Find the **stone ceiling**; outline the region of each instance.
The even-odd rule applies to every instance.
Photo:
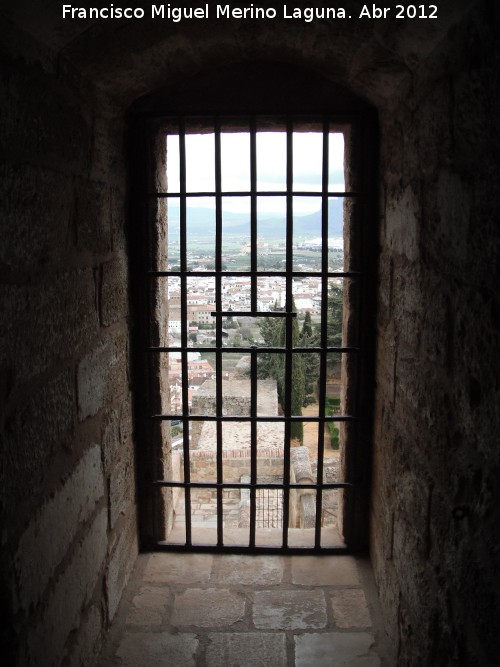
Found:
[[[61,0],[16,0],[0,10],[5,28],[11,22],[34,37],[53,52],[69,61],[75,69],[126,106],[139,97],[168,83],[196,74],[202,70],[225,63],[253,60],[266,60],[297,65],[308,64],[327,78],[348,86],[354,91],[378,105],[410,83],[412,75],[466,13],[477,4],[479,0],[435,0],[439,8],[439,20],[319,20],[309,23],[299,20],[245,21],[213,19],[185,21],[178,23],[160,19],[122,20],[107,20],[63,19]],[[336,7],[344,6],[349,14],[357,16],[364,3],[354,0],[328,4]],[[115,6],[143,6],[149,10],[152,3],[113,2]],[[108,6],[112,3],[97,1],[82,3],[86,6]],[[312,3],[293,2],[288,7],[312,6]]]

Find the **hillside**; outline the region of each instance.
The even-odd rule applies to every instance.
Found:
[[[188,209],[188,233],[200,237],[213,234],[215,215],[213,209],[198,207]],[[311,214],[294,217],[294,236],[305,237],[317,237],[321,235],[321,211],[319,210]],[[281,214],[270,214],[265,218],[258,220],[258,235],[260,239],[269,239],[282,237],[285,224],[285,216]],[[250,226],[248,214],[227,212],[223,216],[223,234],[234,236],[248,235]],[[342,236],[343,230],[343,198],[330,198],[329,203],[329,236]],[[171,202],[169,208],[169,223],[172,233],[178,234],[179,224],[179,209]]]

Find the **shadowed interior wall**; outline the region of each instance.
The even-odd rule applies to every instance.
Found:
[[[493,109],[498,108],[500,55],[493,26],[498,23],[498,13],[475,13],[433,55],[415,79],[413,91],[390,116],[381,114],[381,235],[375,435],[371,553],[382,602],[401,665],[494,664],[500,649],[497,627],[498,615],[499,495],[499,333],[500,317],[499,232],[500,186],[498,170],[499,129]]]
[[[1,488],[2,536],[2,632],[8,647],[2,655],[8,665],[58,665],[65,654],[72,655],[72,664],[92,665],[103,629],[113,617],[137,550],[131,406],[128,372],[128,340],[127,261],[125,237],[125,181],[123,128],[110,101],[54,57],[22,33],[10,32],[19,55],[3,53],[1,89],[2,109],[0,200],[2,315],[0,329],[0,368],[2,445]]]
[[[377,107],[380,125],[380,242],[375,430],[371,523],[371,551],[388,633],[398,646],[400,665],[489,664],[497,658],[498,535],[499,326],[498,137],[497,127],[499,55],[494,36],[499,24],[497,4],[488,0],[439,3],[443,19],[424,30],[413,23],[342,22],[243,24],[110,23],[97,26],[48,20],[54,3],[24,0],[2,9],[1,56],[0,206],[2,318],[0,325],[2,575],[0,601],[8,665],[38,665],[92,665],[103,631],[113,616],[137,550],[129,358],[128,253],[125,239],[127,200],[125,113],[140,96],[224,63],[265,60],[304,67],[348,89]]]

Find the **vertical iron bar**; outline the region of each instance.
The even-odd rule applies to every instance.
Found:
[[[217,313],[222,313],[222,290],[221,286],[222,256],[222,208],[221,157],[221,133],[220,118],[215,118],[214,122],[215,166],[216,234],[215,263],[216,278],[215,293],[216,309]],[[216,315],[216,414],[217,418],[216,425],[216,466],[217,484],[223,484],[223,440],[221,416],[223,399],[222,388],[222,315]],[[217,546],[223,547],[223,491],[220,485],[217,489]]]
[[[145,182],[146,192],[150,191],[152,183],[156,183],[155,175],[159,165],[155,149],[158,129],[155,124],[152,128],[148,124],[146,136],[146,146],[147,156]],[[157,246],[154,242],[154,236],[153,225],[157,226],[157,211],[160,201],[157,197],[153,202],[156,206],[155,215],[152,215],[151,200],[147,199],[148,215],[148,222],[146,234],[148,269],[154,269],[155,251]],[[158,326],[152,304],[154,290],[158,290],[159,281],[146,278],[147,300],[146,306],[147,328],[147,345],[155,345],[153,336],[154,326]],[[150,412],[155,411],[158,398],[158,388],[155,384],[155,380],[158,376],[157,370],[161,361],[161,356],[154,357],[149,354],[147,358],[148,370],[148,401]],[[158,441],[158,425],[150,423],[149,427],[154,445],[154,460],[152,472],[153,478],[157,478],[157,452],[156,448]],[[163,533],[165,527],[157,525],[161,517],[163,521],[163,512],[157,512],[158,502],[153,502],[152,507],[154,512],[153,523],[156,539],[158,532]]]
[[[326,353],[327,341],[328,295],[328,280],[327,276],[329,260],[328,253],[328,240],[329,224],[328,207],[329,201],[328,196],[329,142],[329,120],[325,119],[323,125],[323,153],[322,176],[322,216],[321,220],[322,232],[322,266],[321,289],[321,325],[320,356],[319,399],[318,411],[320,419],[318,423],[317,479],[315,530],[315,548],[320,548],[321,542],[322,506],[323,497],[322,486],[324,482],[323,478],[324,458],[324,442],[326,394],[326,379],[327,357]]]
[[[251,429],[251,460],[250,481],[251,485],[250,492],[250,528],[249,545],[252,549],[255,545],[256,529],[256,490],[255,486],[257,482],[257,424],[256,420],[257,414],[257,362],[256,351],[251,351],[251,371],[250,375],[251,381],[251,399],[250,403]]]
[[[256,510],[257,496],[255,486],[257,479],[257,425],[256,421],[257,413],[257,359],[256,352],[251,352],[251,399],[250,403],[251,429],[251,456],[250,481],[251,485],[250,494],[250,526],[249,545],[252,549],[255,545],[256,531]],[[256,185],[257,180],[256,163],[256,120],[253,116],[250,120],[250,162],[251,226],[251,308],[253,312],[257,312],[257,208]]]
[[[291,413],[291,386],[293,355],[292,350],[293,322],[291,317],[287,317],[285,321],[285,385],[284,407],[285,420],[284,429],[284,468],[283,481],[284,485],[283,530],[282,547],[288,547],[288,538],[290,479],[290,447],[291,425],[290,419]],[[286,302],[285,309],[287,313],[291,313],[293,302],[292,280],[293,260],[293,124],[291,119],[287,119],[286,131],[287,135],[286,143],[287,147],[286,164],[286,287]]]
[[[257,219],[257,195],[256,191],[257,175],[257,168],[256,161],[257,157],[256,146],[256,120],[253,116],[250,121],[250,167],[251,217],[250,221],[251,229],[251,311],[256,313],[257,309]]]
[[[184,426],[187,422],[185,418],[189,416],[188,380],[187,327],[187,240],[186,219],[187,215],[186,186],[186,157],[185,134],[185,125],[184,118],[179,118],[179,156],[180,190],[180,261],[181,275],[180,279],[181,297],[181,361],[182,385],[182,412]],[[190,485],[185,487],[185,515],[186,545],[190,547],[192,543],[191,530],[191,492]],[[184,480],[189,485],[190,479],[189,429],[183,428]]]

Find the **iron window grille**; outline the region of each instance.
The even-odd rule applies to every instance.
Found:
[[[345,116],[268,118],[259,116],[246,118],[205,117],[152,119],[148,123],[148,188],[142,199],[148,202],[148,324],[149,386],[147,402],[150,422],[149,437],[153,443],[147,495],[155,529],[154,548],[226,551],[344,553],[356,547],[356,537],[350,538],[349,522],[354,522],[359,506],[358,497],[366,497],[366,490],[357,487],[367,484],[366,465],[359,462],[360,440],[368,431],[360,433],[359,424],[366,401],[363,397],[363,356],[368,350],[365,320],[369,310],[368,281],[373,276],[367,256],[366,212],[372,203],[363,185],[365,168],[354,170],[349,165],[346,188],[342,191],[330,191],[328,181],[329,137],[332,132],[343,132],[349,159],[363,154],[362,125]],[[285,346],[264,348],[265,354],[285,356],[283,415],[265,416],[257,414],[258,384],[258,358],[264,349],[251,345],[240,345],[237,351],[250,357],[250,415],[228,415],[223,413],[222,356],[226,351],[222,323],[227,316],[276,317],[284,319]],[[307,274],[320,280],[320,340],[315,347],[293,346],[293,279],[305,277],[294,265],[294,201],[296,197],[314,197],[321,207],[321,267]],[[216,326],[215,345],[195,348],[201,353],[214,353],[216,383],[215,414],[191,414],[189,410],[188,355],[193,349],[189,346],[188,305],[189,279],[213,278],[215,288],[213,316]],[[258,266],[258,225],[257,202],[260,197],[284,197],[286,201],[285,264],[283,270],[263,271]],[[191,271],[188,263],[187,202],[209,196],[215,201],[215,259],[213,271]],[[232,271],[223,267],[223,202],[226,197],[250,198],[250,253],[248,270]],[[272,130],[286,132],[286,181],[284,189],[261,191],[257,183],[257,133]],[[298,191],[294,189],[293,138],[295,130],[320,132],[322,137],[322,179],[318,190]],[[248,132],[250,144],[250,187],[241,191],[223,191],[221,161],[221,136],[224,131]],[[315,354],[319,356],[318,416],[293,415],[291,407],[292,358],[300,354]],[[187,184],[186,135],[194,132],[214,134],[215,187],[209,191],[190,191]],[[223,479],[223,425],[230,422],[247,423],[250,427],[250,481],[228,482]],[[299,484],[291,479],[290,430],[294,422],[318,424],[317,471],[314,480]],[[261,482],[258,477],[257,428],[262,423],[283,423],[283,474],[281,483]],[[191,480],[190,428],[197,422],[214,422],[216,433],[216,480],[201,482]],[[248,490],[250,497],[250,521],[248,543],[238,546],[226,543],[223,519],[223,494],[230,490]],[[289,544],[291,492],[308,490],[315,495],[314,542],[307,550]],[[216,538],[213,544],[197,544],[192,535],[192,492],[198,489],[211,490],[216,496],[217,517]],[[258,495],[268,494],[281,491],[281,545],[273,546],[260,544],[256,538]],[[322,545],[323,493],[337,489],[342,495],[344,545]],[[344,201],[344,268],[333,272],[329,266],[329,201],[333,196]],[[327,483],[324,479],[325,426],[329,423],[339,424],[341,431],[344,480]],[[330,345],[328,338],[328,291],[333,278],[349,285],[344,291],[343,340],[340,345]],[[168,304],[160,286],[162,279],[177,279],[180,287],[180,345],[173,345],[161,334],[168,326]],[[269,275],[282,278],[285,285],[285,306],[282,311],[262,312],[258,306],[258,279]],[[335,354],[342,359],[344,381],[341,413],[327,415],[327,363]],[[223,309],[222,281],[227,278],[244,278],[250,281],[250,309]],[[168,206],[173,199],[179,203],[179,264],[173,268],[166,263]],[[181,358],[181,414],[167,410],[169,385],[166,356],[173,352]],[[169,191],[165,175],[165,137],[172,134],[179,137],[179,190]],[[168,429],[174,420],[182,424],[183,479],[173,479],[169,465],[171,446]],[[169,543],[166,535],[172,524],[172,496],[175,492],[184,494],[185,540],[178,544]]]

